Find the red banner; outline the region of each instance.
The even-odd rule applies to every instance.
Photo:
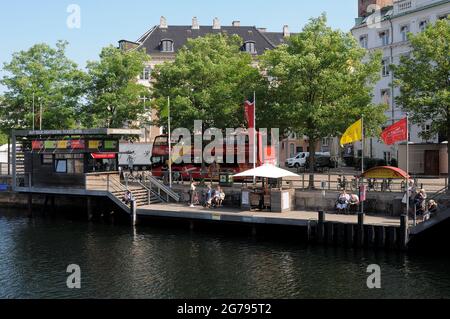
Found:
[[[43,147],[43,141],[32,141],[32,149],[35,150],[41,150]]]
[[[114,159],[116,158],[116,154],[114,153],[92,153],[91,155],[93,159]]]
[[[382,134],[381,133],[381,137],[385,144],[389,145],[393,145],[397,142],[406,141],[408,140],[408,134],[407,119],[405,118],[384,130]]]
[[[245,115],[248,125],[249,128],[255,128],[255,104],[249,101],[246,101],[244,106],[245,110]]]
[[[73,149],[84,149],[85,147],[85,141],[83,140],[71,140],[70,143],[70,147]]]

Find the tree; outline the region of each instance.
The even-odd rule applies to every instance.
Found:
[[[149,96],[149,90],[143,85],[138,83],[138,77],[142,72],[146,64],[151,59],[144,51],[138,50],[126,51],[110,46],[102,49],[100,55],[100,61],[88,62],[87,66],[89,78],[89,82],[87,88],[87,103],[82,109],[81,118],[85,127],[98,127],[119,128],[126,124],[130,126],[136,126],[140,115],[145,112],[141,97]]]
[[[327,19],[323,14],[320,18],[311,20],[298,35],[291,36],[285,44],[272,51],[267,51],[262,59],[263,65],[269,76],[273,79],[270,87],[275,103],[274,109],[281,111],[277,116],[281,116],[285,122],[290,124],[291,131],[308,137],[310,146],[310,187],[314,188],[315,149],[319,141],[323,138],[341,136],[348,126],[360,119],[364,114],[368,136],[376,132],[386,119],[384,115],[385,105],[372,105],[372,86],[378,78],[381,67],[381,56],[379,52],[369,55],[365,49],[361,49],[351,34],[341,32],[327,27]]]
[[[189,40],[185,47],[179,51],[174,62],[161,65],[156,68],[153,75],[156,81],[154,88],[153,95],[161,126],[166,126],[168,114],[167,109],[167,97],[171,97],[171,115],[173,127],[193,128],[195,120],[202,120],[207,128],[217,128],[221,129],[243,127],[245,123],[243,106],[246,99],[253,97],[253,92],[257,91],[258,99],[264,95],[264,79],[257,68],[252,65],[253,60],[251,55],[241,51],[242,39],[237,36],[229,36],[218,34]],[[261,99],[261,108],[265,99]]]
[[[34,117],[36,129],[39,127],[40,117],[40,107],[42,107],[42,123],[44,129],[56,129],[71,128],[77,125],[75,115],[81,99],[85,76],[75,63],[66,57],[65,50],[68,44],[67,42],[59,41],[54,49],[47,44],[36,44],[26,51],[21,51],[13,54],[12,59],[9,63],[5,63],[3,69],[7,73],[0,81],[6,88],[4,95],[4,107],[0,108],[0,116],[2,120],[0,124],[2,131],[8,131],[14,129],[32,128]],[[35,112],[33,117],[33,96],[35,103]]]
[[[392,66],[395,78],[395,85],[400,88],[400,94],[396,100],[402,106],[403,110],[410,113],[412,122],[422,126],[430,123],[430,130],[423,130],[421,134],[423,138],[428,139],[440,133],[448,139],[450,136],[450,90],[450,24],[448,20],[442,20],[433,25],[428,26],[425,31],[415,35],[410,34],[409,39],[411,44],[412,52],[411,57],[402,57],[399,66]],[[450,160],[449,162],[449,177],[450,175]]]

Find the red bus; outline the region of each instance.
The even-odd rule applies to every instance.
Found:
[[[191,153],[191,159],[190,163],[172,164],[172,172],[185,180],[192,178],[196,180],[203,179],[218,179],[218,173],[228,173],[233,175],[253,168],[252,156],[248,140],[245,146],[245,154],[240,153],[243,148],[238,146],[235,138],[234,143],[232,147],[227,146],[224,139],[223,158],[215,157],[214,151],[212,155],[214,157],[207,162],[213,162],[213,164],[206,164],[198,163],[194,157],[195,151],[193,145],[187,146],[187,151]],[[169,150],[168,135],[159,135],[154,141],[151,160],[152,166],[152,172],[155,177],[162,177],[169,169]],[[227,163],[227,150],[233,149],[233,163]],[[258,145],[257,167],[261,165],[261,151],[262,147]],[[172,140],[172,151],[179,141]],[[245,155],[245,163],[239,163],[238,159],[242,158]],[[259,144],[261,143],[261,138],[259,138]],[[205,145],[203,145],[202,154]]]

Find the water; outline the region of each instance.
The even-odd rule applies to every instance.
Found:
[[[30,220],[22,213],[0,211],[0,298],[215,298],[450,298],[450,257],[441,255],[408,255],[395,253],[358,251],[343,249],[305,246],[297,242],[283,240],[259,240],[246,235],[222,234],[218,235],[213,232],[194,232],[181,228],[141,226],[134,230],[128,225],[117,226],[39,217]],[[366,283],[367,278],[366,269],[369,264],[380,264],[382,271],[382,290],[368,290]],[[66,269],[69,264],[77,264],[81,267],[82,285],[81,290],[69,290],[66,285],[67,274]]]

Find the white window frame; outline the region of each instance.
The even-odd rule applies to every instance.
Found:
[[[390,44],[390,34],[389,30],[386,30],[379,32],[379,37],[381,41],[381,45],[384,46],[386,46]]]
[[[390,63],[389,58],[384,58],[382,61],[382,75],[383,77],[387,77],[390,76],[390,67],[389,69]]]
[[[404,42],[408,41],[408,34],[410,31],[410,25],[408,24],[402,24],[404,25],[400,25],[400,33],[402,41]],[[402,30],[405,28],[406,28],[406,31]]]
[[[381,98],[382,102],[390,106],[391,106],[391,89],[389,88],[385,88],[387,89],[382,89],[380,93],[381,93]],[[385,98],[386,96],[387,94],[387,98]]]
[[[421,32],[425,31],[426,28],[430,22],[429,18],[424,18],[419,20],[418,25],[419,32]]]
[[[359,39],[360,45],[363,48],[368,49],[368,34],[363,34],[365,35],[361,35]]]

